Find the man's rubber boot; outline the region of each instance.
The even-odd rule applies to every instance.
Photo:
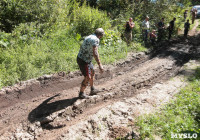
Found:
[[[82,92],[82,94],[80,91],[79,96],[79,98],[84,99],[88,99],[90,97]]]
[[[90,96],[94,95],[98,95],[96,94],[103,91],[98,89],[93,88],[95,89],[91,89]]]

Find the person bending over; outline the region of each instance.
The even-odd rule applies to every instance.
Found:
[[[99,67],[100,73],[103,73],[104,70],[99,58],[99,56],[98,49],[100,40],[99,39],[103,37],[104,33],[104,30],[101,28],[99,28],[95,30],[95,33],[90,35],[86,37],[83,43],[80,48],[77,58],[77,62],[80,69],[84,77],[84,78],[81,84],[79,95],[80,98],[84,99],[90,97],[84,93],[85,90],[88,85],[88,83],[90,83],[91,89],[90,95],[94,95],[99,92],[101,91],[99,90],[94,88],[93,82],[94,78],[94,70],[92,62],[93,57],[94,57]]]

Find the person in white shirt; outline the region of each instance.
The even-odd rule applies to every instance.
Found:
[[[96,61],[99,66],[100,73],[103,73],[104,70],[99,58],[99,54],[98,51],[100,39],[101,38],[105,35],[104,30],[101,28],[99,28],[95,30],[95,33],[88,36],[84,39],[84,41],[81,46],[77,57],[77,62],[82,74],[84,77],[84,78],[81,84],[79,95],[79,97],[83,99],[85,98],[89,98],[89,96],[84,93],[85,90],[88,85],[88,83],[90,83],[91,89],[90,96],[95,95],[97,95],[95,94],[101,91],[97,89],[94,86],[94,77],[95,73],[92,62],[92,61],[94,57]]]
[[[150,28],[149,18],[147,15],[145,19],[142,23],[142,32],[144,41],[147,42],[149,30]]]

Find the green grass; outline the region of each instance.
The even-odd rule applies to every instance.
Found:
[[[39,77],[45,74],[49,74],[61,71],[69,72],[70,71],[78,70],[78,67],[76,63],[76,59],[82,39],[87,35],[93,33],[96,28],[101,27],[105,30],[106,36],[101,41],[101,47],[99,48],[100,58],[103,64],[110,64],[125,58],[130,51],[138,52],[147,50],[142,43],[140,25],[143,20],[142,13],[138,15],[132,11],[132,7],[129,11],[125,11],[118,15],[116,15],[116,19],[112,19],[111,16],[108,16],[106,11],[95,9],[86,5],[86,3],[81,6],[78,2],[63,0],[58,2],[54,0],[49,1],[48,4],[42,0],[37,8],[32,8],[32,4],[28,2],[21,6],[21,2],[16,4],[17,1],[9,1],[14,8],[19,10],[19,12],[13,11],[17,15],[26,15],[23,7],[27,3],[29,7],[25,6],[31,11],[34,9],[32,17],[38,17],[39,19],[31,21],[27,21],[23,18],[21,22],[13,17],[8,16],[8,21],[16,20],[19,24],[15,27],[13,21],[13,28],[11,33],[0,32],[0,88],[7,86],[11,86],[17,82]],[[124,23],[130,16],[134,17],[135,26],[133,30],[133,44],[128,47],[121,37],[124,31]],[[173,13],[175,14],[166,16],[167,21],[170,21],[173,16],[178,17],[183,9],[179,10],[176,8],[169,9],[167,6],[166,9],[161,11],[165,13]],[[12,8],[9,8],[9,3],[8,6],[3,9],[4,11],[9,10],[5,12],[0,13],[4,15],[8,15],[12,13]],[[158,22],[158,20],[162,14],[158,14],[151,22],[153,24]],[[150,10],[151,12],[156,14],[158,12]],[[41,11],[42,8],[45,11]]]
[[[198,25],[196,30],[199,31],[200,31],[200,24]],[[200,19],[197,19],[199,23],[200,23]]]
[[[190,25],[191,23],[190,27],[190,30],[192,30],[197,22],[198,19],[195,19],[194,24],[192,24],[192,20],[190,20]],[[197,27],[198,29],[198,26]]]
[[[20,26],[12,33],[0,33],[0,37],[4,41],[0,43],[4,43],[2,47],[0,45],[0,51],[2,52],[0,55],[0,89],[5,86],[10,86],[20,81],[29,80],[27,79],[36,78],[45,74],[49,74],[61,71],[67,72],[72,71],[78,70],[78,66],[76,62],[76,58],[79,51],[80,46],[83,41],[83,37],[80,36],[80,34],[75,34],[71,31],[71,27],[66,26],[58,27],[51,31],[47,32],[47,34],[42,36],[36,36],[31,33],[35,31],[34,27],[28,35],[21,35],[20,32],[24,31],[24,29],[33,27],[28,25],[26,26],[22,25],[22,27]],[[131,46],[127,46],[125,42],[120,38],[120,33],[116,31],[110,30],[106,30],[105,36],[101,39],[100,44],[99,52],[101,61],[104,64],[102,65],[114,63],[119,60],[126,58],[128,52],[137,50],[142,51],[146,49],[139,43],[135,43]],[[96,63],[94,60],[94,64]]]
[[[45,74],[49,74],[61,71],[65,71],[66,72],[78,70],[78,66],[76,62],[76,58],[79,51],[80,45],[82,41],[81,38],[75,37],[68,35],[68,29],[59,29],[55,32],[51,33],[47,36],[41,37],[37,37],[29,39],[18,38],[14,38],[9,42],[12,42],[8,47],[0,48],[1,53],[0,58],[1,65],[0,66],[0,88],[5,86],[9,86],[21,81],[27,80],[32,78],[36,78]],[[134,50],[134,47],[127,47],[126,43],[120,39],[117,35],[114,39],[114,37],[108,37],[113,34],[109,33],[101,41],[99,50],[100,58],[103,64],[110,64],[122,59],[126,58],[128,52]],[[138,46],[138,48],[142,48],[142,46]]]
[[[153,139],[155,139],[155,135],[167,140],[171,139],[171,133],[181,133],[189,131],[189,132],[193,131],[194,132],[200,133],[200,68],[198,68],[197,67],[195,76],[189,79],[190,84],[188,86],[181,90],[181,92],[175,96],[176,98],[169,103],[167,104],[163,107],[157,112],[153,114],[145,115],[138,118],[137,125],[139,127],[140,137],[142,139],[148,138]]]

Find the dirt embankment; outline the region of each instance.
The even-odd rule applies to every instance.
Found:
[[[0,139],[57,139],[57,138],[61,139],[61,135],[66,139],[73,136],[76,131],[72,132],[70,126],[74,126],[82,120],[87,120],[89,115],[95,114],[102,108],[110,107],[108,106],[115,103],[123,98],[127,98],[133,99],[140,96],[141,91],[147,91],[157,83],[164,82],[178,74],[185,63],[192,59],[198,59],[200,52],[198,35],[195,37],[190,37],[187,42],[181,38],[168,42],[164,42],[153,51],[146,53],[130,54],[126,61],[119,62],[115,65],[109,65],[104,68],[108,70],[103,75],[97,74],[95,84],[98,88],[102,88],[104,91],[94,96],[92,96],[88,99],[81,100],[77,98],[79,89],[80,81],[81,83],[83,77],[77,72],[66,74],[62,72],[58,73],[59,74],[48,75],[35,79],[20,83],[12,87],[3,88],[0,92]],[[104,133],[105,137],[115,137],[115,130],[119,131],[112,123],[107,125],[111,125],[108,133]],[[147,99],[143,99],[135,102],[130,106],[147,102],[155,102]],[[97,128],[95,122],[90,121],[92,134]],[[131,111],[124,109],[126,111],[120,111],[125,113],[123,116],[127,116],[126,114]],[[78,137],[83,136],[82,132],[79,136],[77,132]],[[120,108],[120,105],[116,105],[116,108]],[[128,100],[126,104],[131,104]],[[89,89],[85,90],[88,94]],[[64,135],[63,134],[68,132],[68,134]],[[84,137],[89,139],[91,137]],[[119,128],[121,131],[122,127]]]

